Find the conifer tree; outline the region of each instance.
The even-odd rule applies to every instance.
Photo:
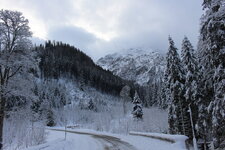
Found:
[[[56,122],[55,124],[53,113],[51,109],[50,108],[47,112],[47,119],[46,117],[47,121],[46,119],[46,125],[51,127],[56,125]]]
[[[88,103],[88,109],[93,111],[97,112],[97,108],[94,103],[92,99],[90,99]]]
[[[171,134],[179,134],[177,133],[183,134],[185,133],[184,116],[183,104],[184,94],[183,90],[184,78],[181,61],[178,53],[174,43],[171,37],[169,37],[169,49],[167,55],[167,66],[166,71],[168,86],[167,84],[168,92],[169,93],[171,99],[169,103],[169,114],[168,118],[169,126],[169,130]]]
[[[186,131],[187,131],[186,135],[191,138],[192,137],[192,133],[190,121],[190,117],[188,115],[188,106],[190,105],[192,112],[193,116],[192,116],[194,123],[195,124],[196,124],[197,116],[197,108],[196,104],[197,96],[197,91],[198,85],[197,87],[198,74],[197,76],[198,71],[197,62],[194,51],[193,47],[187,37],[186,36],[183,40],[182,45],[182,49],[181,53],[182,63],[184,68],[185,78],[185,82],[184,86],[185,94],[184,110],[186,121],[185,120],[186,127]]]
[[[196,102],[195,103],[197,107],[197,118],[195,126],[197,139],[201,141],[203,141],[203,148],[206,149],[207,149],[208,145],[208,142],[211,141],[212,136],[211,135],[211,115],[209,111],[208,112],[208,108],[211,98],[211,90],[209,90],[210,85],[209,87],[208,80],[204,77],[210,77],[205,74],[204,73],[205,67],[202,63],[202,61],[203,57],[198,53],[200,52],[199,50],[204,48],[205,45],[199,42],[203,42],[200,40],[199,39],[197,55],[198,71],[197,88],[196,92],[197,92]]]
[[[225,67],[221,65],[219,65],[215,73],[214,82],[215,82],[214,86],[215,94],[214,100],[212,103],[213,108],[212,113],[212,124],[213,134],[215,145],[216,147],[225,148]]]
[[[207,102],[207,107],[211,122],[209,122],[209,127],[206,129],[212,129],[212,133],[207,133],[209,137],[214,140],[215,147],[221,148],[225,147],[224,143],[225,141],[225,133],[224,135],[225,127],[225,122],[224,118],[225,114],[225,93],[225,88],[224,90],[225,82],[225,51],[225,26],[224,22],[225,16],[225,4],[224,0],[204,0],[203,5],[204,10],[205,8],[205,13],[201,20],[200,40],[199,53],[201,58],[201,64],[203,67],[203,81],[205,81],[204,90],[205,95],[204,97]],[[201,105],[203,102],[201,100]],[[210,135],[212,134],[212,138]]]
[[[168,83],[167,80],[168,82],[166,71],[164,74],[164,78],[162,80],[161,94],[159,100],[160,100],[158,104],[159,107],[163,109],[166,109],[168,106],[168,102],[170,102],[171,97],[170,99],[171,94],[169,94],[169,91],[167,87]]]
[[[132,113],[134,118],[138,119],[138,120],[142,119],[143,115],[142,107],[142,103],[137,92],[138,91],[135,91],[135,95],[133,101],[134,106],[133,109]]]
[[[168,70],[167,68],[164,72],[164,76],[162,80],[162,83],[161,94],[162,92],[161,97],[161,102],[160,107],[163,108],[168,108],[169,104],[171,104],[171,97],[170,88],[170,84],[168,80]]]
[[[207,146],[207,142],[208,142],[212,140],[212,114],[209,110],[208,107],[213,99],[214,92],[213,89],[213,73],[211,61],[211,57],[206,49],[207,49],[207,42],[203,40],[203,38],[201,34],[198,44],[198,50],[197,52],[199,68],[198,79],[198,85],[197,91],[198,95],[197,97],[198,115],[197,125],[196,126],[198,139],[203,139],[205,150]]]

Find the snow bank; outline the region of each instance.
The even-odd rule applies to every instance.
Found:
[[[186,141],[188,138],[187,136],[181,135],[172,135],[166,134],[156,133],[152,133],[136,132],[131,132],[128,134],[137,136],[141,136],[157,139],[162,140],[168,142],[173,143],[173,144],[183,148],[183,149],[187,149],[186,142]]]

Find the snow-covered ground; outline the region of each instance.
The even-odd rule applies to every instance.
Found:
[[[143,136],[129,135],[123,135],[113,134],[105,132],[97,132],[93,130],[87,130],[81,129],[71,130],[73,129],[68,130],[67,134],[66,135],[66,140],[65,137],[65,132],[61,129],[54,130],[50,129],[47,130],[48,134],[46,143],[41,145],[36,146],[26,149],[27,150],[83,150],[137,150],[185,150],[184,143],[182,144],[177,144],[176,141],[181,141],[179,137],[168,136],[168,138],[170,138],[175,139],[175,143],[168,142],[150,138],[150,137]],[[158,137],[161,134],[157,134]],[[144,134],[148,134],[150,133],[146,133]],[[181,137],[181,139],[183,138],[185,137]],[[161,135],[164,136],[166,135]]]
[[[141,132],[168,133],[168,114],[166,110],[162,110],[158,108],[153,107],[147,108],[143,108],[144,117],[142,121],[138,121],[134,119],[131,113],[133,109],[133,104],[127,101],[125,107],[123,107],[123,100],[117,97],[105,94],[102,93],[92,88],[88,87],[85,88],[85,91],[82,91],[77,84],[64,80],[54,80],[47,82],[48,86],[40,86],[41,91],[47,93],[50,97],[54,99],[54,103],[59,104],[62,96],[54,97],[54,90],[57,88],[64,93],[63,95],[68,96],[68,104],[64,108],[56,109],[53,108],[53,115],[50,119],[56,123],[56,126],[77,126],[77,128],[88,129],[99,131],[103,131],[118,134],[127,134],[131,131]],[[47,120],[45,114],[41,112],[43,120],[31,121],[34,117],[38,119],[40,118],[39,114],[34,114],[29,110],[21,109],[20,111],[12,112],[9,118],[5,118],[4,125],[4,150],[19,150],[43,143],[45,140],[45,127]],[[87,109],[88,103],[92,99],[94,104],[98,111]],[[47,103],[48,104],[49,100],[45,99],[46,103],[43,103],[43,109]]]
[[[188,138],[187,136],[181,135],[172,135],[168,134],[156,133],[151,133],[135,132],[130,132],[130,135],[134,135],[139,136],[151,138],[165,141],[172,143],[173,143],[174,148],[175,150],[177,146],[178,147],[184,149],[186,148],[186,144],[185,142]]]

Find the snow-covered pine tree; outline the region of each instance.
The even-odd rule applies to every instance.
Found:
[[[197,108],[196,104],[197,96],[197,87],[198,74],[197,76],[198,71],[197,62],[192,44],[190,42],[187,37],[184,37],[182,44],[181,58],[184,69],[185,77],[185,82],[184,86],[185,92],[184,110],[185,122],[185,130],[187,131],[185,135],[186,135],[191,138],[193,134],[192,133],[189,114],[187,113],[188,107],[190,105],[192,111],[193,117],[192,115],[193,121],[193,123],[196,124],[197,116]]]
[[[92,99],[90,99],[88,103],[88,106],[87,106],[89,110],[91,110],[97,112],[97,108],[94,103]]]
[[[152,99],[153,105],[151,106],[159,106],[159,103],[161,103],[160,100],[161,96],[160,98],[161,92],[161,88],[162,84],[161,86],[161,81],[158,81],[161,79],[154,79],[151,88],[152,86]]]
[[[212,116],[212,121],[213,127],[212,125],[213,132],[213,136],[215,144],[216,147],[225,148],[225,66],[222,66],[222,63],[216,70],[214,80],[215,84],[214,85],[215,95],[214,100],[212,103],[213,107]],[[225,53],[225,48],[224,51]]]
[[[225,40],[225,22],[224,24],[225,16],[225,0],[204,0],[203,7],[206,11],[202,18],[201,22],[200,39],[201,47],[205,47],[199,50],[202,57],[201,63],[204,68],[203,72],[205,80],[209,80],[209,84],[206,84],[205,89],[206,89],[205,93],[210,93],[208,100],[210,104],[209,103],[208,109],[211,114],[212,111],[212,130],[213,138],[215,146],[220,148],[225,147],[225,122],[224,118],[225,114],[225,93],[225,88],[224,90],[225,82]]]
[[[84,91],[84,88],[86,84],[85,83],[85,74],[83,70],[81,70],[80,73],[79,85],[81,90]]]
[[[204,142],[203,147],[204,145],[204,149],[207,149],[207,142],[210,142],[212,137],[211,134],[211,115],[209,111],[208,110],[208,106],[210,102],[212,93],[209,89],[210,86],[208,86],[210,82],[204,77],[210,77],[203,73],[205,69],[202,63],[202,57],[203,56],[199,55],[200,49],[204,49],[204,45],[205,44],[199,43],[203,41],[199,40],[198,47],[197,56],[198,56],[197,60],[198,64],[198,78],[197,83],[198,81],[197,87],[197,91],[196,89],[197,95],[196,101],[197,109],[197,118],[195,126],[197,139]]]
[[[198,96],[197,100],[198,112],[198,117],[196,126],[198,139],[199,139],[203,140],[205,149],[206,149],[208,141],[209,143],[212,139],[212,113],[208,111],[208,107],[210,103],[213,99],[214,92],[213,91],[213,71],[211,61],[211,56],[209,55],[209,51],[207,51],[207,42],[203,40],[203,36],[201,34],[200,36],[197,51],[198,63],[199,69],[197,90]]]
[[[47,112],[46,123],[46,125],[51,127],[56,125],[54,118],[54,115],[52,110],[50,108]]]
[[[141,120],[143,116],[142,105],[142,103],[137,92],[138,91],[135,91],[135,95],[133,101],[134,106],[133,109],[132,113],[134,118],[137,118],[135,119]]]
[[[169,128],[169,132],[172,134],[184,134],[185,132],[183,105],[184,95],[183,87],[184,81],[184,75],[183,73],[181,61],[173,40],[171,39],[173,38],[169,37],[169,47],[167,55],[167,63],[166,70],[168,89],[169,90],[168,93],[170,93],[170,97],[171,99],[169,103],[169,114],[168,118]]]
[[[164,76],[162,80],[161,94],[160,98],[161,96],[160,100],[161,98],[159,105],[159,107],[164,109],[168,108],[169,103],[171,103],[171,96],[169,87],[168,76],[167,70],[166,69],[164,73],[163,77]]]

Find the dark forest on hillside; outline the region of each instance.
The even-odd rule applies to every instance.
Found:
[[[78,81],[81,85],[87,85],[96,88],[96,89],[106,93],[119,96],[119,94],[123,86],[128,85],[132,87],[131,94],[133,96],[135,86],[132,81],[128,81],[124,80],[117,76],[113,75],[110,71],[102,69],[101,67],[95,64],[91,58],[78,49],[68,44],[64,44],[60,42],[55,42],[47,41],[44,46],[42,45],[36,48],[39,54],[40,60],[41,78],[50,79],[58,79],[62,77],[73,79],[74,81]],[[138,88],[137,84],[135,88]]]

